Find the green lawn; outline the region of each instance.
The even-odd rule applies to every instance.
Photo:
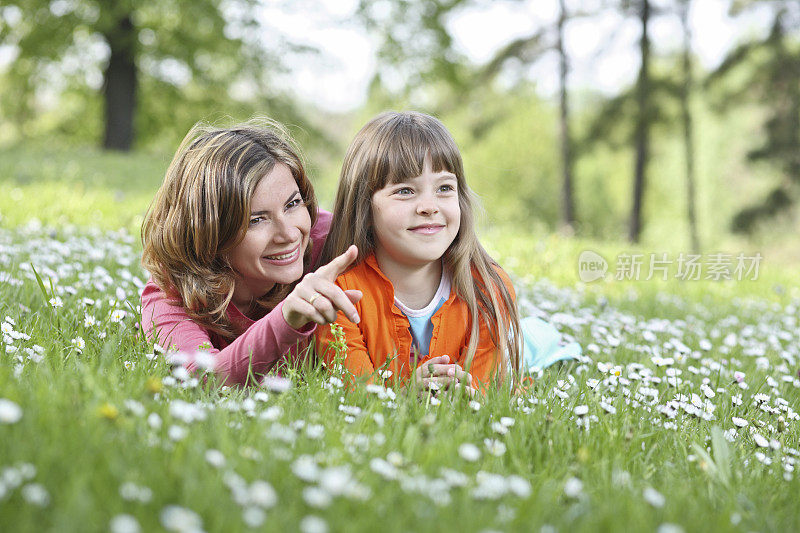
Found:
[[[51,147],[19,145],[0,149],[0,223],[7,227],[15,227],[34,218],[47,226],[57,227],[68,224],[106,228],[125,228],[137,234],[142,218],[155,192],[162,181],[171,156],[167,154],[142,153],[126,154],[103,152],[93,148],[55,145]]]
[[[137,331],[138,293],[145,276],[138,264],[139,245],[136,226],[168,162],[157,156],[94,156],[34,151],[0,154],[0,300],[0,531],[237,531],[241,530],[324,531],[539,531],[635,530],[640,531],[783,531],[800,529],[796,508],[800,391],[797,339],[800,296],[792,282],[798,269],[765,258],[757,281],[578,281],[577,258],[582,250],[594,250],[611,262],[621,253],[668,252],[674,259],[681,250],[657,250],[492,229],[483,234],[488,248],[514,276],[522,314],[541,314],[583,345],[586,360],[545,370],[529,394],[514,398],[507,390],[493,391],[476,403],[445,396],[437,406],[399,390],[342,388],[319,368],[299,371],[288,391],[211,389],[170,368]],[[43,277],[45,297],[30,265]]]

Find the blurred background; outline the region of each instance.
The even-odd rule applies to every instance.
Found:
[[[800,263],[800,247],[796,238],[800,176],[800,3],[795,1],[699,0],[291,0],[4,0],[0,6],[0,225],[14,226],[36,218],[46,225],[68,223],[137,229],[181,137],[199,119],[222,125],[263,114],[285,122],[301,143],[323,205],[330,208],[343,152],[356,131],[373,115],[387,109],[415,109],[437,115],[453,133],[462,151],[469,182],[484,200],[484,230],[660,250],[700,251],[761,251],[769,261]]]

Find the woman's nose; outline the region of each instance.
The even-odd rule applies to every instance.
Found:
[[[273,229],[274,227],[273,241],[280,243],[291,242],[298,240],[300,232],[299,228],[288,218],[284,216],[279,216],[274,219]]]

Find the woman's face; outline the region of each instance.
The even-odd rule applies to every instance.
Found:
[[[290,284],[303,276],[303,257],[308,244],[311,225],[310,215],[289,167],[278,162],[271,171],[258,184],[251,199],[249,222],[244,239],[230,252],[229,260],[236,273],[234,302],[243,303],[262,296],[276,284]]]

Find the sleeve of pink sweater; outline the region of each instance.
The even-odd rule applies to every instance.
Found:
[[[186,353],[190,358],[186,365],[189,370],[198,369],[191,357],[201,347],[214,358],[214,371],[228,384],[247,384],[250,368],[255,376],[269,372],[281,358],[288,354],[296,354],[298,349],[315,329],[315,324],[310,324],[302,330],[295,330],[288,325],[282,315],[282,302],[266,315],[254,323],[243,333],[229,344],[219,350],[220,341],[212,338],[207,330],[192,320],[181,306],[172,304],[154,282],[150,279],[142,294],[142,318],[144,327],[149,337],[166,347]]]
[[[226,345],[189,317],[183,307],[170,301],[154,281],[150,280],[142,292],[142,325],[148,337],[167,347],[173,348],[191,355],[201,346],[214,358],[214,371],[228,384],[247,384],[251,368],[254,375],[260,375],[269,372],[286,354],[297,354],[299,348],[315,330],[315,324],[309,324],[301,330],[296,330],[287,324],[282,313],[282,302],[262,318],[256,321],[243,333],[230,343]],[[321,250],[330,228],[331,214],[321,210],[317,222],[311,231],[313,245],[310,271],[316,268]],[[197,369],[192,360],[186,366],[191,370]]]

